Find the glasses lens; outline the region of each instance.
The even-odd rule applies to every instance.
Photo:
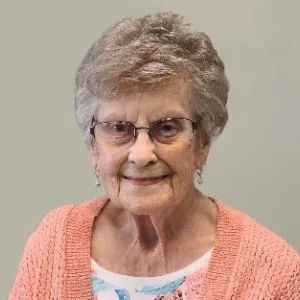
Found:
[[[105,122],[107,123],[102,123],[98,125],[99,131],[100,136],[110,143],[118,145],[127,143],[133,139],[134,137],[134,128],[133,124],[125,122]]]
[[[166,119],[158,121],[152,124],[151,129],[150,128],[152,137],[160,143],[169,144],[183,139],[188,137],[192,132],[192,122],[186,119],[174,118],[169,118],[171,119]]]

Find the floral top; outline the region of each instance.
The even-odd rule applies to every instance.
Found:
[[[172,273],[161,276],[151,277],[136,277],[118,274],[109,271],[104,269],[96,263],[93,259],[91,260],[92,280],[92,290],[93,300],[154,300],[165,299],[163,300],[188,299],[194,299],[200,286],[213,249],[210,249],[209,251],[196,261],[190,265],[182,269]]]

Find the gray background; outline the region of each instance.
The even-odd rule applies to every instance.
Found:
[[[212,39],[226,65],[231,87],[229,103],[230,120],[223,134],[213,147],[204,176],[203,192],[220,198],[231,206],[244,211],[283,237],[299,251],[300,203],[299,195],[300,145],[299,88],[300,80],[300,2],[294,0],[210,1],[190,0],[180,1],[170,0],[140,1],[28,1],[8,1],[0,3],[1,53],[0,59],[1,105],[1,159],[0,164],[1,204],[1,292],[0,299],[6,299],[11,286],[24,245],[28,236],[38,225],[45,214],[53,208],[66,203],[86,201],[104,192],[93,187],[94,179],[88,154],[74,117],[74,87],[73,80],[76,68],[91,44],[109,26],[125,17],[142,15],[158,11],[173,11],[182,14],[198,29],[207,33]]]

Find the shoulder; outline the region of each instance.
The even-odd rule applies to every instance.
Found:
[[[263,274],[265,282],[269,282],[270,286],[273,286],[278,295],[283,295],[281,299],[300,299],[292,297],[300,295],[300,257],[296,250],[284,239],[256,220],[248,215],[244,212],[231,208],[227,207],[229,213],[233,222],[237,221],[238,226],[241,228],[241,240],[237,262],[239,271],[247,278],[251,279],[259,277]],[[289,298],[285,298],[285,293],[291,293]]]
[[[79,205],[80,204],[66,204],[68,205],[61,206],[54,209],[49,212],[43,217],[41,222],[39,226],[36,231],[36,232],[41,233],[45,231],[47,229],[54,227],[59,227],[67,218],[69,214],[75,207]]]
[[[243,236],[245,243],[253,246],[253,254],[258,255],[270,256],[279,260],[294,259],[299,259],[299,255],[295,249],[282,237],[277,234],[255,219],[243,212],[237,211],[235,212],[240,215],[243,220],[243,229],[244,233]]]
[[[79,223],[84,222],[84,219],[92,218],[100,212],[101,208],[106,204],[107,198],[96,198],[85,203],[69,204],[58,207],[50,211],[42,220],[40,224],[30,237],[29,240],[35,241],[35,243],[38,241],[45,243],[63,238],[68,227],[72,226],[75,223]]]
[[[224,227],[224,231],[229,235],[236,232],[240,238],[239,246],[236,255],[235,262],[236,278],[243,279],[239,281],[241,285],[239,289],[244,290],[244,282],[250,282],[255,287],[260,286],[262,280],[271,292],[276,295],[276,299],[293,300],[300,299],[300,257],[296,250],[285,240],[281,237],[244,212],[234,209],[219,201],[219,206],[225,217],[227,225]],[[227,226],[234,230],[228,231],[227,232],[226,227]],[[228,240],[233,237],[228,236]]]
[[[67,241],[72,241],[74,245],[81,248],[82,244],[78,245],[78,234],[86,224],[92,223],[93,218],[101,209],[107,201],[107,199],[96,199],[83,204],[72,204],[59,207],[49,212],[43,219],[38,227],[27,240],[18,269],[17,275],[12,288],[9,299],[35,299],[34,293],[37,288],[43,290],[46,284],[62,274],[68,249],[73,251],[73,247],[67,247]],[[90,222],[84,222],[87,218]]]
[[[231,216],[231,220],[239,222],[241,227],[243,243],[249,247],[247,251],[254,256],[270,256],[275,259],[281,260],[294,259],[300,259],[299,255],[295,249],[283,238],[252,217],[246,213],[242,211],[235,209],[231,208],[227,206],[227,210],[228,210]]]
[[[79,204],[70,204],[58,207],[49,212],[42,220],[40,224],[34,232],[28,238],[23,252],[22,259],[26,263],[22,263],[23,266],[29,263],[29,260],[32,267],[36,268],[40,265],[46,264],[53,260],[54,253],[64,251],[67,241],[76,236],[87,223],[92,223],[94,216],[99,213],[101,209],[108,199],[95,199],[85,203]]]
[[[278,278],[278,281],[284,281],[284,279],[289,280],[297,274],[297,280],[300,285],[300,257],[298,252],[287,241],[277,234],[266,227],[256,220],[244,214],[245,233],[244,236],[245,246],[244,250],[245,252],[250,250],[250,253],[254,263],[258,264],[257,266],[261,268],[267,267],[270,270],[274,270],[274,276]]]

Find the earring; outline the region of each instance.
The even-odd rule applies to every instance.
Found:
[[[198,176],[198,177],[197,181],[199,185],[203,184],[202,174],[202,170],[200,170],[196,172]]]
[[[101,185],[100,178],[99,180],[100,175],[98,174],[96,168],[97,170],[97,164],[94,169],[94,173],[96,177],[95,184],[96,187],[100,187]]]

